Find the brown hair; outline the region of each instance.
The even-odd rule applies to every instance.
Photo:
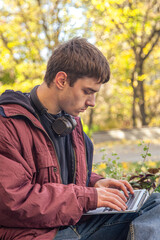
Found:
[[[80,38],[76,37],[58,46],[53,52],[48,62],[46,71],[44,79],[48,86],[49,87],[58,72],[63,71],[67,74],[67,77],[71,87],[75,83],[78,78],[89,77],[96,78],[98,82],[103,83],[109,81],[110,75],[110,70],[108,62],[100,50],[90,43],[84,38]]]

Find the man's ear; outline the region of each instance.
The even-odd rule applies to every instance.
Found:
[[[63,89],[67,82],[67,74],[64,72],[58,72],[56,75],[55,80],[54,81],[57,87],[57,88],[62,89]]]

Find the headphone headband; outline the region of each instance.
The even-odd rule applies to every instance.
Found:
[[[31,90],[30,94],[30,98],[32,102],[40,114],[43,115],[46,111],[47,113],[47,108],[44,107],[44,106],[40,101],[37,95],[37,90],[39,86],[38,84],[37,86],[36,86]]]
[[[71,116],[67,114],[65,114],[62,116],[55,119],[54,117],[47,112],[47,108],[45,108],[38,98],[37,93],[37,89],[39,85],[37,86],[36,86],[31,90],[30,95],[31,102],[41,115],[45,114],[47,118],[51,124],[51,127],[54,132],[59,136],[66,136],[66,135],[71,133],[74,128],[76,127],[77,123],[75,119]]]

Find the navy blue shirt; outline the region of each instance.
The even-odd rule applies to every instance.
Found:
[[[40,119],[41,123],[51,139],[54,145],[59,163],[60,165],[61,172],[61,176],[63,184],[75,183],[74,177],[75,167],[75,162],[74,151],[72,145],[72,138],[71,134],[69,134],[63,137],[58,136],[52,129],[51,125],[51,121],[48,118],[45,113],[43,114],[38,114]],[[61,116],[62,114],[53,115],[49,114],[54,118],[56,118]]]

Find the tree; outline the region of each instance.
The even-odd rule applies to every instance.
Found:
[[[14,90],[30,90],[32,86],[41,83],[46,65],[46,62],[51,54],[53,48],[63,41],[75,35],[79,29],[76,24],[76,20],[79,16],[75,16],[75,11],[71,11],[71,9],[76,8],[74,1],[64,0],[3,0],[0,11],[0,80],[1,88],[0,92],[2,92],[11,85]]]
[[[158,48],[160,36],[160,3],[156,0],[120,0],[118,1],[114,0],[102,1],[93,0],[90,8],[88,8],[88,17],[92,23],[92,31],[94,31],[96,43],[106,55],[110,61],[113,74],[120,86],[123,81],[123,86],[126,86],[128,81],[133,90],[132,113],[132,119],[134,127],[141,123],[141,125],[147,125],[150,121],[149,117],[150,113],[146,114],[145,85],[146,80],[152,77],[149,71],[146,67],[148,65],[147,61],[151,63],[153,61],[154,51],[159,51]],[[160,54],[158,54],[156,59],[160,59]],[[85,4],[91,4],[87,1],[84,1]],[[126,65],[122,66],[122,61]],[[114,69],[117,64],[117,70]]]

